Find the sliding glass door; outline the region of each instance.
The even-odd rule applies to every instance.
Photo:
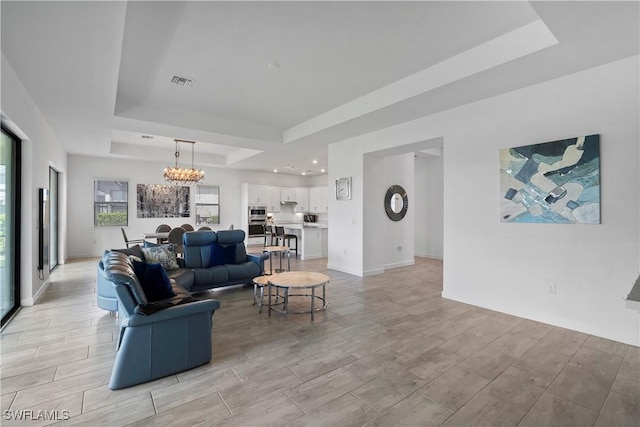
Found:
[[[54,168],[50,167],[49,186],[49,204],[50,208],[49,223],[49,271],[53,270],[58,264],[58,218],[59,182],[59,173]]]
[[[20,300],[19,287],[19,269],[20,195],[20,147],[18,138],[2,126],[0,144],[0,311],[2,327],[18,308]]]

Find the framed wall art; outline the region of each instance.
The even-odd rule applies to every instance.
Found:
[[[600,224],[600,134],[585,136],[500,150],[500,179],[501,221],[521,223]]]
[[[144,184],[137,184],[137,218],[159,218],[190,217],[190,187],[184,186]]]

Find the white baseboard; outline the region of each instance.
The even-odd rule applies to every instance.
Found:
[[[440,255],[431,254],[427,253],[416,253],[418,252],[414,253],[414,256],[424,258],[434,259],[443,260],[443,257]]]
[[[338,266],[328,263],[327,265],[327,269],[329,269],[349,274],[360,277],[363,277],[363,273],[360,271],[346,269],[340,266]]]
[[[636,336],[631,337],[620,334],[615,331],[607,330],[576,322],[571,319],[559,317],[551,314],[537,311],[533,311],[520,307],[495,303],[480,302],[472,298],[443,290],[441,296],[443,298],[511,315],[579,332],[635,346],[640,345],[640,339]]]
[[[385,264],[383,271],[389,269],[391,269],[403,267],[415,265],[415,259],[410,259],[412,260],[408,260],[389,264]]]
[[[27,306],[25,307],[32,306],[38,302],[44,292],[49,285],[50,281],[48,276],[46,279],[38,290],[33,297],[31,297],[21,298],[21,306]]]
[[[382,274],[386,271],[385,270],[384,268],[381,268],[377,269],[367,270],[363,272],[363,277],[365,277],[377,275]]]

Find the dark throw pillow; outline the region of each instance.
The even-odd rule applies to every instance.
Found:
[[[236,258],[236,244],[233,244],[224,246],[219,244],[215,242],[212,242],[211,247],[211,266],[223,265],[228,264],[235,264]]]
[[[161,264],[147,263],[132,260],[134,271],[139,280],[148,301],[152,302],[174,297],[175,295],[172,289],[170,281],[164,269]]]

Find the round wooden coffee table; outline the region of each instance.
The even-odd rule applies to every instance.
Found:
[[[325,310],[327,306],[326,293],[326,286],[329,282],[329,277],[324,274],[316,272],[300,271],[295,271],[291,272],[283,272],[268,277],[268,293],[269,317],[272,310],[287,314],[287,313],[298,314],[311,314],[311,320],[314,321],[314,313],[317,311]],[[287,307],[290,296],[302,296],[311,297],[311,306],[309,311],[288,312]],[[275,287],[277,296],[279,288],[284,290],[284,303],[282,309],[273,308],[271,301],[272,291]],[[312,293],[289,293],[289,289],[301,290],[310,289]],[[315,299],[322,301],[322,306],[318,308],[315,307]],[[322,296],[315,295],[316,288],[322,288]]]

